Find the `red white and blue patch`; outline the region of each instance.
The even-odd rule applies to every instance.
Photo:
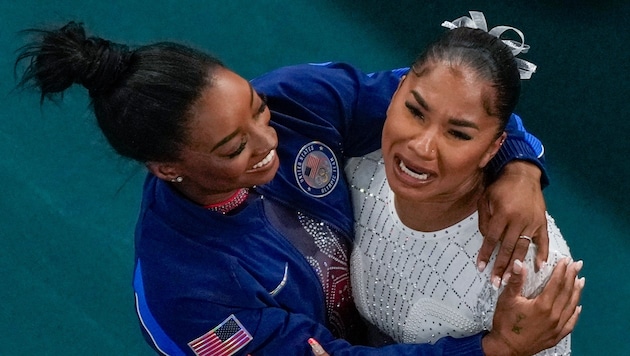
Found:
[[[250,342],[253,338],[234,315],[230,315],[227,319],[207,333],[188,343],[188,344],[197,356],[229,356],[234,354]]]
[[[303,146],[299,151],[295,159],[294,168],[295,177],[299,187],[306,193],[314,197],[323,197],[331,193],[337,184],[339,179],[339,170],[338,161],[332,150],[324,144],[317,141],[313,141]]]

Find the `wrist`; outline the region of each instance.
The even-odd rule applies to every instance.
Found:
[[[514,160],[507,163],[503,168],[501,172],[502,175],[517,175],[538,181],[540,181],[542,174],[541,169],[536,165],[528,161],[520,160]]]
[[[497,332],[491,332],[482,337],[482,349],[485,356],[517,356],[518,354],[514,348],[509,341]]]

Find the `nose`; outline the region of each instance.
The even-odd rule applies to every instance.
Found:
[[[251,135],[253,140],[255,141],[256,153],[264,153],[266,154],[269,149],[277,147],[277,134],[274,128],[269,125],[269,112],[267,112],[265,118],[260,118],[253,126]]]
[[[427,159],[433,159],[436,155],[437,150],[436,133],[434,130],[422,130],[422,131],[411,137],[408,143],[408,147],[411,151],[415,153],[420,157]]]

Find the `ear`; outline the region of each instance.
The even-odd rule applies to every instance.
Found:
[[[489,161],[494,157],[501,147],[503,143],[507,137],[507,133],[503,132],[488,148],[488,149],[482,158],[481,162],[480,160],[479,168],[485,168]]]
[[[167,181],[171,181],[181,175],[177,166],[176,163],[162,162],[152,162],[152,161],[145,164],[148,170],[154,175],[160,179]]]
[[[401,87],[403,83],[407,77],[406,73],[405,75],[401,76],[401,77],[397,86],[397,88],[394,94],[395,95]]]
[[[389,112],[389,110],[393,102],[395,97],[396,97],[404,82],[407,77],[407,75],[403,75],[400,79],[396,89],[391,98],[386,112],[386,117],[388,116]]]

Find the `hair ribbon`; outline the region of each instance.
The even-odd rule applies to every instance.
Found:
[[[458,18],[452,21],[444,21],[441,25],[444,27],[451,29],[462,27],[464,27],[480,29],[498,38],[509,47],[516,60],[521,79],[530,79],[532,75],[538,67],[532,63],[517,57],[520,53],[527,53],[530,47],[530,46],[524,43],[524,33],[515,27],[507,26],[497,26],[488,31],[488,29],[485,17],[483,13],[478,11],[469,11],[470,17],[464,16]],[[509,39],[501,39],[501,35],[510,30],[514,31],[520,38],[520,42]]]

